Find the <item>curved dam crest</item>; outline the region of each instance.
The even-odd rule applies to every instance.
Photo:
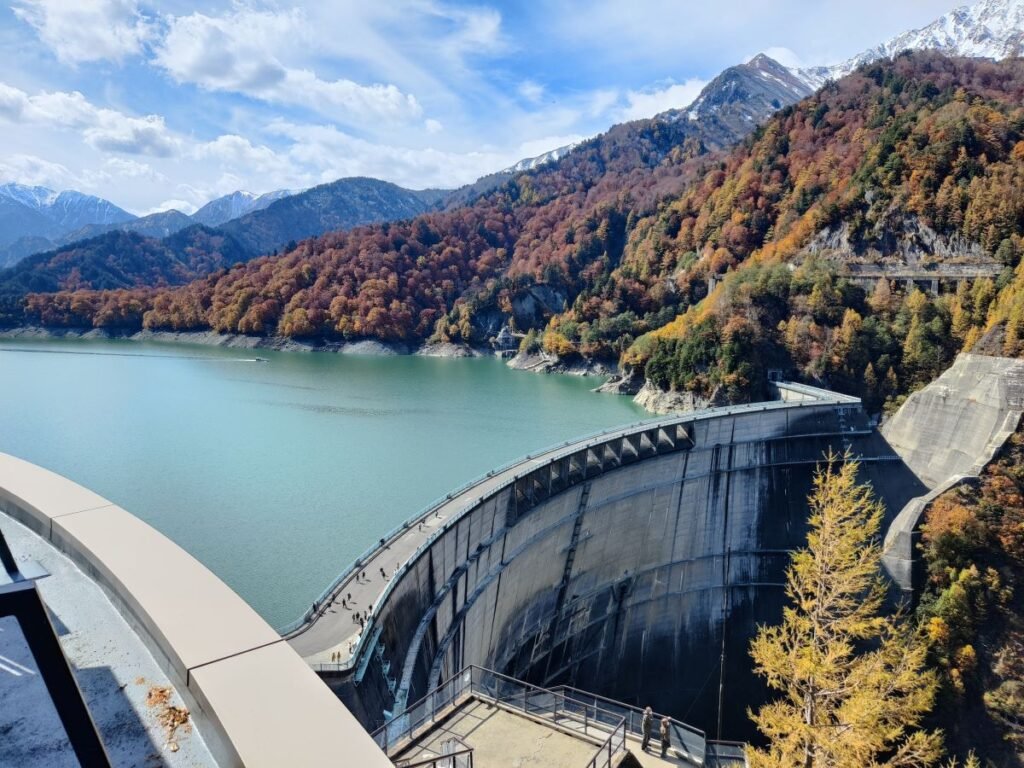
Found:
[[[806,497],[817,465],[828,451],[850,451],[862,460],[863,474],[899,506],[925,489],[867,420],[858,400],[807,387],[779,385],[783,401],[705,411],[642,425],[526,460],[506,477],[491,477],[446,504],[456,506],[443,525],[407,559],[386,586],[349,669],[321,667],[325,677],[368,728],[376,726],[467,665],[476,664],[545,686],[571,685],[632,704],[648,704],[715,733],[720,729],[731,738],[747,734],[745,710],[760,685],[750,674],[746,645],[757,624],[777,620],[789,551],[805,541]],[[334,640],[322,627],[344,631],[345,612],[324,614],[290,640],[309,661]],[[395,553],[395,541],[377,550],[382,558]],[[422,521],[413,521],[409,533],[418,533]]]
[[[975,420],[977,440],[958,439],[964,411],[978,394],[966,381],[1006,377],[1006,360],[964,355],[957,363],[961,386],[940,382],[949,409],[932,417],[927,438],[916,455],[893,443],[869,421],[858,400],[802,385],[776,384],[777,402],[708,410],[648,423],[537,455],[453,494],[356,563],[354,574],[389,563],[376,582],[342,580],[289,641],[315,667],[369,729],[378,726],[469,664],[483,666],[544,686],[569,685],[638,706],[648,705],[703,728],[712,736],[744,739],[753,735],[745,711],[767,695],[762,682],[752,674],[747,646],[759,623],[777,623],[783,606],[784,572],[792,550],[806,543],[807,498],[816,467],[827,452],[850,452],[886,506],[885,529],[908,507],[933,491],[937,478],[921,470],[923,452],[941,453],[955,441],[961,448],[941,465],[940,474],[984,465],[1017,424],[1016,395],[987,399],[987,419]],[[372,605],[372,616],[362,634],[336,600],[348,593],[362,610]],[[328,647],[342,663],[324,663]],[[892,424],[910,423],[902,411]]]

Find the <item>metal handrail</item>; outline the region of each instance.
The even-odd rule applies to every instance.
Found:
[[[611,732],[605,742],[599,747],[597,752],[588,764],[586,768],[610,768],[613,761],[614,755],[618,753],[620,749],[625,749],[626,734],[625,725],[625,720],[622,720],[618,726]],[[615,746],[615,738],[621,731],[618,746]]]
[[[707,752],[705,758],[705,765],[709,768],[729,768],[729,766],[742,766],[746,768],[749,764],[747,756],[747,744],[743,742],[722,740],[709,740],[707,744]]]
[[[478,484],[542,456],[550,454],[549,462],[637,431],[674,426],[685,423],[747,413],[860,402],[859,399],[836,393],[830,393],[833,397],[810,401],[772,401],[705,409],[667,418],[654,418],[595,432],[577,439],[565,441],[509,462],[464,484],[454,491],[432,502],[417,514],[395,528],[376,544],[369,548],[336,578],[328,586],[301,617],[279,629],[279,633],[284,637],[299,633],[312,626],[312,622],[329,604],[328,598],[355,572],[383,546],[389,546],[401,533],[426,520],[439,508]],[[398,571],[389,581],[375,605],[381,606],[410,565],[414,561],[454,524],[485,498],[481,497],[473,500],[432,533],[400,567]],[[353,660],[361,654],[367,631],[377,618],[371,615],[357,645]],[[491,498],[519,480],[518,473],[486,496]],[[351,662],[343,669],[351,669]],[[825,394],[829,390],[818,390]]]
[[[473,748],[469,747],[465,748],[454,752],[427,758],[414,762],[402,762],[400,765],[396,764],[397,768],[423,768],[427,766],[434,768],[456,768],[459,764],[458,757],[468,757],[468,763],[465,768],[473,768]],[[437,764],[449,761],[447,765],[440,766]]]
[[[629,710],[635,713],[643,714],[643,709],[639,707],[592,693],[570,686],[560,685],[551,690],[557,692],[563,690],[612,704],[620,708]],[[700,729],[671,717],[654,712],[652,715],[655,721],[660,721],[663,717],[668,717],[669,721],[686,731],[706,740],[706,732]],[[630,726],[630,731],[635,730]]]
[[[587,768],[606,764],[593,762],[610,748],[609,756],[616,754],[619,748],[625,748],[625,719],[614,711],[578,700],[475,665],[469,665],[428,693],[422,698],[372,732],[371,737],[389,755],[393,747],[404,742],[423,725],[436,722],[439,712],[453,706],[468,694],[493,701],[498,704],[522,710],[526,714],[541,716],[551,715],[554,722],[562,718],[583,724],[583,736],[589,736],[592,728],[598,726],[601,732],[611,729],[610,733]],[[487,681],[510,686],[514,693],[511,697],[498,695],[497,686],[488,687]],[[540,707],[531,706],[531,696],[551,697],[552,704]],[[623,736],[617,743],[614,736],[621,730]],[[415,722],[407,713],[418,713]],[[395,724],[400,724],[397,731],[392,734]]]

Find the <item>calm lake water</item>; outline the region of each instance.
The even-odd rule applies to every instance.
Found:
[[[378,538],[436,498],[497,465],[584,433],[639,420],[645,414],[627,398],[589,393],[596,380],[515,372],[496,359],[453,360],[412,357],[366,357],[258,351],[269,363],[252,362],[253,351],[172,345],[97,341],[0,343],[0,449],[61,473],[121,505],[172,538],[217,573],[276,627],[296,618],[329,581]]]

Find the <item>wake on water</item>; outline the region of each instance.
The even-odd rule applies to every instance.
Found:
[[[212,362],[237,363],[250,363],[269,362],[266,358],[259,357],[251,358],[224,358],[202,355],[176,355],[152,353],[105,352],[93,351],[50,349],[31,349],[12,347],[0,347],[0,352],[73,355],[112,356],[146,358],[159,358],[193,360],[200,360]]]

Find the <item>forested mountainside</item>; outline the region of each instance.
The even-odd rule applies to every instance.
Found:
[[[559,161],[520,175],[461,210],[424,215],[407,222],[360,229],[307,241],[283,256],[262,259],[165,295],[158,291],[136,291],[129,294],[82,294],[72,297],[66,292],[53,297],[35,297],[28,302],[28,322],[90,326],[98,314],[123,328],[215,329],[227,332],[327,337],[368,337],[386,340],[423,340],[436,332],[445,337],[453,327],[457,339],[481,343],[497,330],[514,297],[521,327],[544,324],[549,314],[596,277],[601,263],[607,271],[619,261],[627,232],[642,214],[654,211],[658,201],[677,194],[698,171],[701,156],[733,143],[776,108],[777,99],[749,101],[757,86],[759,67],[770,61],[764,58],[738,67],[749,86],[712,99],[716,107],[699,121],[655,119],[620,125],[578,147]],[[670,307],[649,319],[649,329],[675,316]],[[120,302],[141,309],[127,313],[102,310]],[[255,216],[271,214],[289,200],[281,200]]]
[[[1020,766],[1024,749],[1024,427],[1015,433],[978,482],[960,485],[942,495],[928,509],[922,540],[922,551],[927,570],[927,583],[916,615],[931,645],[931,666],[938,670],[941,686],[934,717],[946,734],[948,747],[962,758],[973,750],[983,757],[985,766]]]
[[[431,209],[442,193],[434,190],[413,191],[376,179],[354,176],[324,184],[278,200],[263,209],[226,222],[219,228],[237,239],[251,255],[262,255],[283,247],[287,244],[329,231],[344,229],[375,222],[412,218]]]
[[[758,387],[763,366],[791,369],[864,397],[872,405],[936,376],[960,348],[972,346],[982,334],[1000,335],[1003,351],[1017,353],[1021,328],[1021,301],[1014,268],[1019,264],[1024,222],[1024,108],[1024,62],[994,63],[917,54],[864,68],[777,116],[682,196],[633,228],[624,261],[600,291],[584,293],[570,311],[552,321],[568,339],[581,338],[579,327],[629,310],[615,298],[631,281],[669,278],[688,308],[677,320],[631,343],[623,360],[659,386],[694,390],[708,396],[723,386],[732,398],[742,398]],[[994,261],[1006,267],[998,280],[963,284],[957,294],[933,299],[917,291],[898,297],[883,280],[869,296],[842,276],[852,264],[907,265],[939,275],[944,264]],[[709,277],[724,278],[712,295],[698,304]]]
[[[307,237],[359,225],[412,217],[437,207],[449,192],[445,190],[409,190],[375,179],[355,177],[342,179],[298,192],[278,191],[259,196],[237,193],[219,198],[190,216],[175,210],[164,211],[137,218],[93,223],[50,237],[24,236],[0,251],[0,265],[17,263],[28,255],[60,250],[67,273],[74,268],[76,255],[85,253],[111,261],[119,260],[127,266],[133,262],[132,254],[116,252],[122,244],[137,252],[137,241],[113,237],[98,241],[99,234],[116,231],[136,233],[148,239],[145,248],[153,254],[177,247],[170,239],[177,233],[198,223],[216,228],[236,241],[242,249],[238,262],[273,252]],[[129,285],[145,284],[144,274],[126,274]],[[7,293],[17,289],[18,283],[4,285],[5,276],[0,272],[0,292]],[[209,262],[214,262],[219,257],[211,252]],[[103,288],[84,282],[81,287]],[[0,219],[5,212],[0,204]],[[242,211],[236,216],[231,215],[233,211]]]
[[[528,334],[524,347],[542,346],[552,354],[617,360],[661,387],[740,401],[759,393],[765,366],[784,368],[864,396],[873,408],[938,373],[957,351],[979,340],[1016,353],[1024,324],[1024,294],[1014,274],[1021,251],[1024,64],[1016,60],[998,63],[917,53],[868,66],[775,116],[726,156],[710,158],[693,122],[655,120],[623,125],[583,145],[556,164],[515,178],[466,209],[309,240],[284,256],[258,260],[174,290],[34,295],[26,301],[29,321],[52,325],[114,324],[124,328],[207,329],[252,334],[415,341],[430,338],[483,344],[506,320]],[[982,280],[941,298],[893,293],[885,280],[871,293],[855,286],[843,274],[852,262],[880,265],[910,263],[923,269],[955,261],[994,261],[1007,267],[998,281]],[[710,277],[721,283],[706,297]]]
[[[0,273],[0,312],[14,312],[26,292],[74,291],[84,286],[100,289],[181,285],[244,260],[245,250],[230,236],[200,225],[193,225],[161,241],[144,237],[136,233],[115,230],[67,248],[28,257],[11,268]]]

